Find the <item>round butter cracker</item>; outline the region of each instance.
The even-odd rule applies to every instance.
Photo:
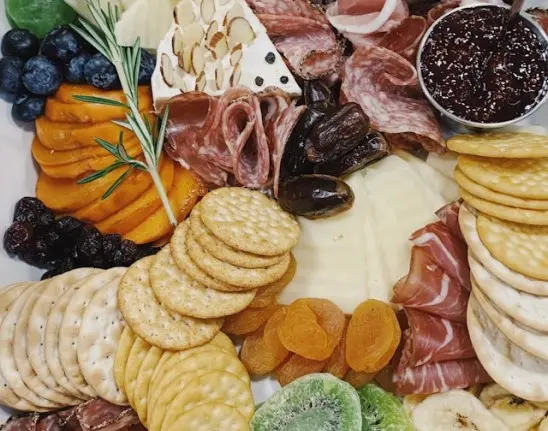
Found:
[[[118,301],[120,309],[126,321],[135,333],[151,344],[164,349],[175,350],[181,350],[196,346],[201,345],[212,339],[222,326],[223,319],[213,319],[201,320],[173,313],[162,307],[156,298],[150,284],[149,271],[154,258],[149,256],[133,264],[122,279],[118,293]]]
[[[226,244],[212,234],[206,226],[202,223],[201,218],[200,203],[194,207],[190,217],[190,228],[195,239],[203,248],[208,253],[220,260],[231,264],[235,266],[246,268],[262,268],[274,265],[283,259],[284,255],[274,256],[262,256],[241,251]]]
[[[147,353],[140,366],[139,369],[134,389],[133,400],[134,407],[138,414],[141,423],[147,425],[148,415],[148,394],[151,380],[155,370],[159,363],[164,352],[163,350],[153,346]]]
[[[499,132],[489,132],[491,133],[473,134],[462,134],[454,136],[447,141],[447,145],[448,149],[457,153],[496,158],[539,158],[548,157],[548,136],[540,133],[521,133]]]
[[[134,400],[135,386],[140,367],[149,351],[153,347],[143,339],[139,337],[137,337],[130,351],[126,365],[124,384],[125,392],[130,405],[133,407],[135,406]]]
[[[294,217],[282,209],[276,201],[270,199],[260,192],[242,188],[232,187],[234,188],[219,188],[209,193],[202,199],[200,207],[202,222],[212,233],[223,242],[236,249],[263,256],[278,256],[289,252],[298,242],[300,231],[298,223]]]
[[[133,332],[130,327],[126,325],[122,333],[118,346],[114,362],[114,374],[117,385],[119,389],[125,393],[125,371],[128,358],[132,347],[136,339],[136,336]]]
[[[214,430],[233,431],[249,431],[249,422],[241,415],[237,409],[226,404],[215,403],[203,404],[193,409],[186,412],[175,421],[172,426],[165,429],[165,431],[210,431]]]
[[[241,292],[224,292],[209,288],[188,276],[185,272],[178,267],[172,257],[169,244],[155,256],[149,275],[153,290],[161,304],[171,311],[184,315],[204,319],[222,317],[236,313],[246,308],[254,299],[257,290],[252,290]]]

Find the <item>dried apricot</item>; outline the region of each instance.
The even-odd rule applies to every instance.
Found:
[[[357,372],[351,369],[349,369],[345,375],[344,380],[349,383],[355,388],[359,388],[369,383],[374,379],[376,374],[374,373]]]
[[[298,299],[296,302],[303,301],[310,307],[316,316],[319,324],[326,332],[328,337],[328,347],[330,350],[330,355],[334,350],[342,337],[345,329],[345,317],[344,313],[337,305],[330,301],[325,299],[312,298]]]
[[[294,353],[288,360],[277,368],[275,372],[276,378],[281,386],[285,386],[298,378],[308,374],[316,373],[321,371],[325,365],[326,361],[317,361],[305,358]]]
[[[278,340],[276,348],[271,347],[265,336],[265,327],[264,327],[247,336],[243,342],[240,357],[242,362],[251,375],[260,376],[266,375],[272,371],[285,360],[289,353]]]
[[[281,306],[276,312],[271,315],[266,324],[264,330],[264,337],[266,346],[270,349],[276,351],[283,352],[290,353],[284,346],[281,341],[278,334],[278,329],[283,321],[284,321],[287,313],[286,307]]]
[[[395,313],[389,304],[375,300],[367,300],[358,306],[351,317],[346,336],[346,358],[349,365],[354,371],[370,373],[376,373],[386,366],[394,355],[401,339],[401,330]]]
[[[278,328],[278,335],[283,345],[290,351],[309,359],[316,360],[326,360],[332,352],[329,347],[328,336],[325,330],[321,327],[315,314],[305,301],[297,300],[288,307],[285,318],[280,324]]]
[[[345,347],[346,349],[346,329],[349,322],[349,318],[347,318],[345,324],[345,328],[343,332],[342,336],[339,342],[335,348],[332,354],[327,361],[326,365],[323,371],[331,374],[341,379],[342,379],[348,370],[349,366],[346,360]]]
[[[255,297],[251,304],[248,306],[251,308],[261,308],[266,307],[274,301],[276,301],[278,296],[293,279],[296,273],[297,263],[295,258],[291,252],[290,257],[290,264],[285,274],[278,280],[263,287],[259,288]]]
[[[224,332],[231,335],[246,335],[256,331],[265,324],[271,315],[279,309],[280,305],[276,302],[269,305],[268,307],[255,309],[248,308],[236,314],[226,317],[222,330]]]

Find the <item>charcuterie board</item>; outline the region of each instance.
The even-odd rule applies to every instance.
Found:
[[[27,18],[39,1],[1,0],[8,13],[0,15],[0,36],[15,28],[29,29],[41,46],[23,47],[27,32],[1,44],[5,59],[24,55],[8,45],[33,51],[23,64],[0,62],[0,145],[5,163],[0,172],[0,225],[4,237],[0,263],[0,343],[0,424],[21,412],[41,414],[9,420],[6,431],[37,430],[47,419],[59,429],[86,428],[116,430],[228,429],[256,431],[299,428],[309,407],[320,411],[303,430],[366,430],[369,410],[383,421],[375,430],[447,430],[454,417],[469,415],[464,429],[513,429],[512,399],[525,404],[522,418],[530,430],[548,430],[548,349],[543,347],[548,329],[547,190],[543,173],[548,154],[548,40],[535,13],[523,18],[517,39],[532,46],[522,78],[545,80],[525,98],[519,79],[488,90],[493,103],[476,104],[465,81],[447,85],[438,45],[448,39],[460,49],[458,38],[436,37],[436,28],[447,32],[479,7],[496,24],[507,6],[453,1],[369,1],[157,0],[109,0],[88,9],[86,0],[54,0],[63,6],[37,20]],[[548,0],[526,1],[525,9],[548,9]],[[97,39],[87,23],[98,21],[102,38]],[[18,88],[6,91],[18,66]],[[524,103],[509,113],[514,96]],[[502,49],[505,62],[518,61]],[[67,26],[84,19],[78,31]],[[72,39],[79,53],[69,53]],[[49,83],[37,78],[52,73]],[[112,67],[116,59],[128,67]]]

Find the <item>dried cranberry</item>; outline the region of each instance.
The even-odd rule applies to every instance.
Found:
[[[55,214],[50,210],[46,208],[46,209],[39,214],[37,222],[37,227],[40,228],[47,228],[51,226],[55,223],[56,217],[55,219]]]
[[[25,222],[29,224],[35,229],[39,224],[40,215],[47,209],[42,202],[38,199],[30,197],[24,197],[17,202],[15,208],[13,222]]]
[[[115,266],[130,266],[136,260],[138,252],[138,247],[134,242],[127,240],[122,240],[121,246],[119,251],[115,252],[113,262]]]
[[[23,222],[17,221],[10,226],[6,231],[4,235],[4,247],[8,254],[13,255],[21,255],[29,250],[34,236],[34,229],[30,224]]]
[[[102,239],[103,253],[106,261],[112,263],[114,260],[114,256],[116,251],[120,250],[122,239],[120,235],[114,234],[108,234],[104,235]]]
[[[96,254],[90,261],[89,266],[95,268],[107,269],[109,267],[106,263],[105,260],[104,255],[100,254]]]
[[[102,241],[100,232],[94,227],[90,225],[85,225],[76,241],[75,250],[78,262],[83,265],[91,265],[94,257],[102,252]]]

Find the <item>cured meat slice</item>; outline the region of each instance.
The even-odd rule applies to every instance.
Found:
[[[39,414],[28,414],[30,415],[19,416],[8,419],[7,423],[1,427],[2,431],[34,431],[37,429],[37,425],[39,418]]]
[[[540,24],[542,28],[543,26],[544,31],[548,33],[548,9],[534,8],[536,9],[529,9],[527,12],[534,16],[534,17]]]
[[[111,431],[116,431],[121,430],[134,424],[138,424],[139,420],[135,411],[129,407],[115,405],[98,398],[82,404],[77,407],[76,416],[81,426],[84,431],[92,430]]]
[[[427,15],[428,23],[432,24],[446,13],[459,6],[462,0],[446,0],[431,9],[430,10]]]
[[[458,323],[426,313],[408,308],[406,310],[409,326],[404,335],[405,339],[404,350],[409,349],[409,354],[408,365],[415,367],[434,362],[439,362],[451,360],[468,359],[476,357],[466,326],[464,324]]]
[[[310,18],[322,22],[327,23],[327,20],[324,14],[320,11],[316,9],[306,0],[246,0],[250,7],[258,14],[269,14],[292,17],[293,16]]]
[[[280,171],[281,163],[285,147],[300,117],[306,109],[306,106],[301,106],[297,107],[292,105],[284,110],[276,122],[274,130],[274,136],[275,148],[273,154],[273,162],[274,176],[273,180],[274,196],[278,197],[278,189],[280,178]]]
[[[63,430],[61,418],[55,414],[50,414],[39,421],[36,426],[36,431],[61,431]]]
[[[260,104],[264,128],[268,139],[270,152],[273,153],[275,147],[274,132],[276,123],[282,112],[290,106],[291,100],[285,92],[277,88],[267,88],[266,90],[258,95]]]
[[[322,32],[329,29],[328,24],[310,18],[298,16],[286,17],[280,17],[279,15],[267,14],[257,14],[262,24],[266,27],[269,37],[282,37],[289,34],[294,36],[312,33],[319,31]]]
[[[464,237],[460,228],[458,217],[462,201],[460,200],[448,204],[437,211],[436,214],[441,221],[446,225],[451,232],[453,234],[463,241],[464,241]]]
[[[412,234],[410,240],[415,246],[423,248],[433,259],[438,265],[446,271],[448,275],[452,277],[469,290],[471,289],[470,274],[470,269],[468,264],[466,243],[453,235],[447,226],[442,222],[436,222],[428,225]]]
[[[457,322],[466,322],[466,311],[469,293],[459,282],[449,276],[422,247],[413,247],[409,274],[397,283],[395,287],[392,302],[406,307],[423,311]]]
[[[75,407],[57,412],[57,417],[58,415],[60,421],[59,423],[63,430],[80,431],[82,430],[76,414],[78,407]]]
[[[443,153],[446,149],[439,125],[432,109],[426,99],[417,95],[419,91],[417,73],[413,65],[399,55],[385,48],[379,47],[372,47],[356,50],[345,64],[341,93],[342,100],[358,103],[369,117],[373,129],[384,132],[390,143],[411,146],[419,145],[429,152]]]
[[[263,125],[259,100],[251,95],[246,98],[234,102],[225,109],[222,119],[222,131],[225,142],[232,156],[232,164],[236,180],[245,187],[254,188],[260,188],[267,183],[269,177],[270,163],[270,155],[268,142]]]
[[[418,47],[423,36],[428,26],[427,21],[424,17],[412,16],[403,20],[399,25],[388,32],[379,43],[380,46],[388,49],[399,54],[414,64],[416,60]]]
[[[393,377],[398,395],[423,394],[429,394],[449,391],[449,390],[466,388],[476,384],[485,383],[492,381],[480,362],[476,359],[457,360],[426,364],[418,367],[412,367],[408,365],[408,357],[405,355],[410,353],[405,351]]]

